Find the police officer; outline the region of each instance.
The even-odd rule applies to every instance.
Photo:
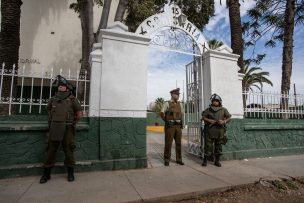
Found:
[[[207,166],[207,161],[213,153],[213,145],[214,147],[214,151],[215,159],[214,164],[219,167],[221,167],[220,158],[222,154],[222,144],[226,144],[227,140],[225,135],[226,129],[226,123],[230,122],[231,116],[227,109],[222,106],[222,100],[220,96],[216,94],[213,94],[210,99],[212,104],[202,113],[202,119],[205,123],[204,130],[204,156],[202,166]]]
[[[43,175],[40,180],[40,183],[46,183],[50,179],[51,169],[54,166],[56,157],[56,153],[60,144],[62,144],[65,156],[64,164],[67,167],[68,177],[67,176],[68,181],[74,181],[74,167],[75,163],[74,154],[75,145],[74,140],[76,123],[79,121],[82,115],[81,106],[77,98],[74,97],[71,92],[73,88],[71,84],[68,83],[66,79],[59,75],[55,81],[57,84],[58,90],[53,97],[51,97],[48,103],[47,107],[49,118],[49,134],[47,150],[47,157],[43,165],[44,169]]]
[[[171,157],[171,148],[173,140],[174,139],[175,140],[176,152],[176,163],[182,165],[184,165],[183,161],[182,163],[181,146],[182,131],[183,125],[183,118],[184,110],[182,104],[178,101],[180,92],[179,94],[180,89],[178,88],[170,91],[171,96],[171,100],[166,102],[165,103],[162,108],[160,114],[161,118],[165,121],[165,139],[164,160],[164,164],[165,166],[169,166],[169,162]]]

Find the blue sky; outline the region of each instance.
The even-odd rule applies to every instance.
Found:
[[[150,48],[150,63],[148,73],[148,103],[152,102],[158,97],[162,97],[166,99],[170,99],[169,91],[177,86],[183,90],[183,83],[185,86],[185,65],[191,61],[192,56]],[[265,53],[266,57],[259,66],[264,70],[270,73],[269,79],[273,82],[274,86],[264,85],[264,90],[266,91],[279,92],[281,84],[282,48],[282,43],[278,44],[275,48],[264,47],[264,43],[267,38],[263,38],[258,43],[256,47],[256,53]],[[230,40],[230,30],[229,25],[228,10],[225,5],[219,5],[219,1],[216,1],[215,8],[215,17],[213,17],[203,31],[203,34],[207,40],[214,38],[223,42],[229,46],[231,45]],[[293,67],[291,81],[291,91],[293,91],[293,84],[296,83],[296,90],[298,94],[304,94],[304,37],[304,26],[300,25],[295,28],[294,37]],[[254,5],[254,1],[250,0],[241,1],[241,12],[242,18],[246,18],[246,11]],[[251,54],[251,50],[245,50],[245,58]]]

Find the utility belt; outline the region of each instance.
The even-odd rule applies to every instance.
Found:
[[[170,126],[177,125],[182,125],[182,121],[180,120],[167,120],[166,123],[166,125],[170,127]]]

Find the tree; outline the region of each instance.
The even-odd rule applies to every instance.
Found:
[[[90,53],[91,53],[94,41],[93,22],[93,7],[94,3],[95,3],[100,6],[104,5],[103,4],[102,0],[77,0],[77,2],[75,3],[70,4],[70,9],[72,9],[77,13],[79,14],[80,22],[81,20],[82,38],[82,53],[81,64],[80,73],[78,74],[82,75],[85,71],[87,74],[90,78],[91,69],[90,64],[89,58],[90,60]],[[85,86],[83,82],[80,82],[78,88],[78,98],[83,99],[84,87]],[[89,88],[89,86],[88,85],[87,88],[87,92]],[[88,98],[86,98],[87,100],[88,102]],[[89,97],[89,95],[86,96]]]
[[[242,80],[242,87],[243,92],[253,91],[253,87],[258,88],[256,89],[262,90],[263,84],[264,83],[273,86],[273,83],[266,77],[269,76],[269,72],[264,71],[258,72],[255,71],[263,70],[259,67],[249,67],[249,65],[246,65],[243,71],[244,76]],[[246,94],[243,94],[243,105],[245,108],[246,104],[247,96]]]
[[[239,0],[228,0],[229,14],[230,25],[231,35],[231,47],[233,51],[233,53],[240,55],[240,56],[238,59],[238,66],[240,67],[240,71],[238,72],[243,72],[244,67],[243,56],[243,46],[242,29],[240,11],[240,5]]]
[[[231,32],[231,47],[233,51],[233,53],[237,54],[240,56],[237,63],[240,68],[239,72],[241,73],[244,72],[244,68],[243,53],[244,49],[243,45],[242,30],[241,20],[240,11],[240,5],[239,0],[226,0],[226,6],[228,7],[229,11],[230,28]]]
[[[263,84],[264,83],[268,84],[272,86],[273,86],[272,82],[265,76],[269,76],[269,72],[264,71],[262,72],[257,72],[255,71],[262,70],[260,67],[253,67],[245,66],[243,74],[244,74],[243,81],[242,79],[243,87],[243,91],[249,92],[247,91],[251,90],[252,92],[253,88],[254,87],[255,87],[260,90]]]
[[[123,20],[124,15],[128,5],[129,1],[130,0],[119,0],[119,2],[116,12],[115,16],[114,21],[118,21],[122,22]]]
[[[224,43],[215,39],[210,39],[212,40],[208,40],[208,43],[209,49],[214,50],[222,46]]]
[[[20,0],[1,0],[1,21],[0,44],[0,68],[4,62],[6,69],[12,69],[15,64],[15,70],[18,70],[19,51],[20,41],[20,24],[21,6],[23,2]],[[11,81],[11,77],[4,76],[3,79],[2,94],[1,96],[6,98],[10,96],[14,97],[15,92],[14,90],[13,95],[10,95]],[[7,106],[2,106],[1,104],[0,109],[0,114],[4,115],[8,113]],[[15,90],[17,80],[15,78],[14,83],[14,88]],[[0,81],[1,83],[1,78]]]
[[[166,101],[162,98],[158,97],[155,101],[155,105],[152,110],[153,110],[158,116],[160,112],[165,102]]]
[[[154,5],[154,1],[152,0],[129,0],[128,7],[128,14],[126,18],[125,22],[131,32],[135,32],[140,23],[150,16],[155,14],[157,11],[155,6]]]
[[[143,21],[150,16],[162,11],[166,3],[176,3],[181,9],[183,13],[187,16],[188,20],[195,24],[199,28],[203,28],[208,22],[210,17],[214,15],[214,0],[190,0],[186,1],[178,0],[174,1],[162,0],[129,0],[127,10],[128,8],[128,14],[125,22],[128,27],[130,31],[134,32],[140,24]]]
[[[248,35],[251,37],[249,42],[247,42],[246,46],[254,46],[259,39],[263,36],[270,36],[268,40],[266,41],[265,46],[271,47],[275,47],[277,42],[283,42],[282,61],[282,70],[281,93],[284,94],[288,93],[290,89],[290,81],[292,70],[293,42],[294,25],[303,24],[304,20],[304,0],[257,0],[257,3],[255,7],[248,11],[249,16],[251,17],[251,21],[247,22],[245,27]],[[281,103],[281,109],[288,109],[288,98],[282,98]]]
[[[20,21],[21,9],[22,1],[20,0],[2,0],[1,3],[1,21],[0,44],[0,64],[5,63],[6,67],[10,68],[15,64],[17,67],[19,58],[20,34]]]
[[[281,89],[281,93],[289,93],[290,87],[290,81],[292,70],[293,45],[294,22],[295,14],[295,0],[287,0],[286,5],[284,24],[283,45],[283,49],[282,70]],[[282,97],[281,102],[281,109],[288,109],[288,98],[286,98]]]
[[[92,50],[93,43],[94,43],[93,22],[93,4],[92,0],[81,0],[80,7],[80,15],[82,31],[82,52],[81,67],[80,71],[87,71],[90,76],[90,70],[89,57]]]
[[[104,0],[102,15],[100,21],[98,28],[96,32],[95,39],[95,41],[96,43],[100,32],[100,29],[105,29],[107,28],[108,18],[110,12],[111,4],[112,0]]]
[[[177,0],[176,2],[180,7],[182,11],[187,17],[190,22],[194,23],[197,27],[201,29],[207,24],[208,24],[210,17],[214,16],[214,0],[189,0],[185,1],[181,0]],[[173,2],[175,1],[170,1]]]
[[[85,71],[90,72],[89,58],[92,47],[94,41],[93,24],[93,1],[91,0],[77,0],[77,2],[75,3],[70,4],[70,9],[72,9],[77,13],[79,14],[80,22],[81,20],[82,36],[82,51],[81,66],[80,71],[81,73]]]

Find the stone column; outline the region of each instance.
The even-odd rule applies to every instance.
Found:
[[[148,50],[150,39],[141,35],[128,32],[128,28],[120,22],[116,22],[106,29],[101,30],[99,38],[101,44],[95,44],[95,50],[91,53],[92,61],[91,89],[90,102],[90,117],[99,117],[100,141],[100,160],[105,161],[106,167],[110,169],[131,168],[139,168],[146,167],[147,162],[146,157],[146,118],[147,84]]]
[[[105,117],[135,117],[146,118],[147,83],[148,53],[148,47],[150,39],[136,34],[127,32],[127,27],[121,23],[117,23],[105,30],[101,30],[101,38],[103,50],[102,57],[101,91],[100,108],[100,116]]]
[[[89,105],[90,103],[89,112],[89,117],[99,117],[100,115],[99,111],[100,107],[100,100],[101,92],[100,87],[101,89],[101,83],[102,63],[102,52],[101,43],[95,43],[93,46],[93,50],[90,55],[91,59],[91,71],[90,86],[90,90]]]
[[[211,95],[215,93],[221,96],[223,102],[223,106],[227,108],[230,113],[231,113],[233,118],[243,118],[242,88],[242,79],[243,75],[238,73],[239,68],[237,65],[238,55],[232,54],[232,50],[227,46],[223,45],[216,50],[209,50],[203,54],[203,80],[202,84],[203,94],[203,100],[204,108],[207,108],[210,104],[210,99]]]

